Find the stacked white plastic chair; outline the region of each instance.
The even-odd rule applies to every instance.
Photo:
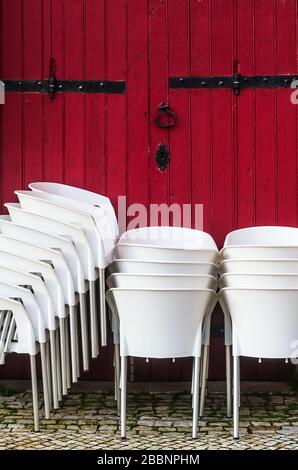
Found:
[[[101,346],[107,345],[107,329],[105,309],[105,268],[112,258],[113,248],[118,238],[118,228],[115,213],[108,198],[80,189],[53,183],[36,183],[38,191],[16,191],[21,204],[9,203],[5,204],[10,216],[0,216],[0,297],[9,301],[13,292],[18,301],[12,304],[13,310],[1,308],[0,319],[0,364],[5,363],[5,355],[12,351],[21,352],[27,352],[32,356],[41,350],[43,387],[45,400],[45,416],[49,419],[51,408],[58,408],[63,395],[67,394],[72,382],[76,382],[80,376],[81,350],[83,369],[89,370],[89,348],[95,358],[99,352],[99,331],[101,331]],[[24,344],[29,344],[23,337],[23,332],[18,330],[18,322],[15,316],[19,316],[20,311],[26,311],[26,328],[24,334],[32,328],[36,347],[28,346],[26,351]],[[34,361],[31,357],[35,429],[38,430],[38,415],[36,375]],[[85,294],[89,290],[90,300],[90,318],[91,330],[89,347],[88,317]],[[80,346],[77,310],[80,305],[81,349]],[[94,284],[99,277],[100,281],[98,295]],[[47,189],[53,190],[53,195],[46,193]]]
[[[36,369],[36,356],[40,350],[41,355],[43,387],[45,408],[45,418],[49,419],[50,407],[49,395],[48,370],[49,365],[46,358],[46,347],[48,340],[42,315],[38,304],[34,296],[28,289],[1,282],[0,287],[0,355],[6,354],[14,352],[20,354],[29,354],[30,359],[34,421],[34,430],[39,431],[39,413]]]
[[[283,358],[287,362],[295,353],[295,347],[298,336],[298,316],[297,312],[298,290],[298,229],[286,227],[252,227],[231,232],[227,237],[221,255],[220,271],[221,275],[219,282],[221,289],[219,295],[221,305],[226,314],[231,319],[233,362],[233,403],[234,437],[239,438],[240,377],[240,356],[261,358]]]
[[[218,250],[211,236],[201,231],[176,227],[146,227],[125,232],[120,238],[115,248],[115,259],[109,268],[111,274],[107,281],[110,288],[108,295],[109,304],[113,312],[113,324],[115,348],[116,376],[116,387],[119,381],[118,357],[120,344],[121,368],[121,435],[125,438],[125,421],[126,357],[163,358],[194,357],[193,376],[193,437],[196,437],[199,399],[198,381],[200,366],[201,348],[204,344],[204,356],[206,361],[210,334],[210,320],[212,311],[216,302]],[[205,393],[206,374],[203,374],[201,395]]]

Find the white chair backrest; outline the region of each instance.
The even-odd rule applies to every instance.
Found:
[[[221,288],[227,287],[236,288],[267,288],[271,289],[286,288],[294,288],[298,289],[298,274],[270,274],[266,273],[242,274],[230,274],[226,273],[221,276],[219,280],[219,284]]]
[[[10,299],[4,297],[0,297],[0,310],[11,311],[15,320],[18,334],[18,339],[16,349],[18,353],[25,353],[33,355],[37,354],[38,350],[34,330],[27,313],[24,307],[20,302]]]
[[[156,358],[201,356],[202,322],[209,309],[213,308],[217,300],[217,296],[214,291],[206,289],[202,290],[150,289],[131,290],[127,289],[111,289],[107,294],[107,298],[112,309],[116,306],[120,321],[120,353],[124,356],[149,357]]]
[[[19,271],[5,266],[1,262],[0,269],[0,281],[5,282],[32,289],[35,297],[41,309],[43,315],[45,326],[48,330],[56,329],[55,320],[55,313],[52,300],[50,295],[41,277],[23,271]]]
[[[236,230],[229,233],[225,240],[224,247],[232,245],[252,245],[285,246],[293,245],[298,247],[298,228],[278,226],[259,226],[257,227],[250,227]]]
[[[64,302],[69,305],[75,305],[75,293],[73,281],[71,273],[63,255],[61,252],[39,245],[16,239],[6,235],[0,234],[0,250],[26,257],[28,255],[33,259],[48,263],[53,266],[64,293]]]
[[[191,262],[189,261],[215,263],[218,261],[218,252],[215,250],[209,250],[201,249],[197,250],[193,249],[171,248],[153,246],[119,242],[115,247],[114,252],[116,259],[120,258],[127,259],[135,259],[151,261]]]
[[[237,356],[243,356],[263,358],[290,358],[297,348],[298,328],[298,317],[297,313],[298,297],[298,289],[261,289],[225,288],[220,291],[219,298],[223,309],[227,309],[232,319],[233,341],[233,354]]]
[[[64,301],[64,296],[63,291],[56,274],[53,268],[49,264],[15,254],[0,250],[0,265],[9,267],[18,271],[22,271],[33,274],[40,275],[44,281],[52,300],[56,315],[60,318],[64,318],[66,315],[66,311]],[[51,329],[55,329],[55,327],[51,327]]]
[[[84,271],[85,278],[91,281],[97,280],[97,276],[95,267],[94,256],[83,229],[71,224],[62,222],[21,209],[20,204],[14,203],[5,203],[11,218],[12,222],[32,228],[38,228],[45,232],[61,236],[69,239],[74,243],[81,261]]]
[[[77,225],[83,229],[93,252],[97,268],[104,268],[111,260],[111,256],[107,261],[102,238],[92,216],[86,212],[80,211],[76,208],[66,206],[61,203],[48,200],[47,194],[29,191],[15,191],[19,199],[22,209],[41,215],[47,214],[47,217],[57,220]]]
[[[221,262],[219,266],[219,271],[221,274],[228,273],[243,273],[247,274],[262,273],[268,273],[277,274],[281,273],[288,274],[298,274],[298,259],[274,259],[255,260],[232,259],[228,259]]]
[[[92,206],[92,210],[95,211],[96,216],[94,217],[99,219],[99,224],[102,224],[102,210],[104,210],[108,218],[110,227],[111,227],[114,234],[114,241],[118,240],[119,234],[118,223],[114,209],[109,198],[105,196],[83,189],[59,183],[45,182],[35,182],[29,184],[30,189],[36,191],[50,193],[66,199],[70,202],[75,200],[81,203],[80,210],[83,210],[82,204],[89,206]],[[85,208],[85,210],[90,210]]]
[[[42,313],[40,308],[35,297],[32,292],[28,289],[21,287],[15,285],[7,282],[0,281],[0,297],[7,297],[22,302],[30,320],[34,331],[36,340],[41,343],[46,343],[46,336],[45,325]]]
[[[55,235],[47,233],[31,228],[16,224],[11,221],[9,216],[0,215],[0,232],[17,239],[37,244],[60,251],[63,255],[68,265],[72,275],[75,286],[77,292],[81,293],[85,293],[85,285],[83,268],[77,252],[71,240]]]
[[[159,226],[154,226],[150,227],[144,227],[127,231],[128,232],[123,233],[119,240],[120,243],[149,245],[150,246],[184,249],[199,250],[218,250],[216,245],[212,237],[208,233],[194,229],[181,227]]]
[[[145,288],[156,289],[161,288],[165,289],[169,288],[192,289],[208,289],[217,290],[217,280],[215,277],[208,275],[182,275],[172,274],[168,275],[162,274],[135,274],[115,273],[117,274],[112,274],[108,277],[107,282],[109,288],[140,289]]]
[[[248,259],[252,260],[257,259],[298,259],[298,242],[296,246],[244,246],[246,245],[238,246],[234,245],[223,248],[220,253],[221,260],[228,259]]]
[[[217,276],[217,265],[213,263],[178,262],[164,261],[151,261],[128,259],[116,259],[109,265],[108,269],[110,273],[134,273],[139,274],[143,273],[148,274],[152,273],[161,274],[186,274],[209,275]],[[1,226],[1,220],[0,222],[0,228]]]

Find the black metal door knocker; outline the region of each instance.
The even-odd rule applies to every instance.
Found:
[[[170,154],[168,147],[165,144],[161,143],[158,146],[157,151],[155,157],[155,159],[160,170],[163,171],[167,166],[169,162],[171,157]]]
[[[154,121],[157,126],[161,128],[169,128],[173,127],[176,123],[177,119],[177,117],[175,113],[169,109],[169,105],[166,103],[160,103],[158,109],[158,113]]]

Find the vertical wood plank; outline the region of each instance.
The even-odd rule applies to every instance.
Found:
[[[151,164],[150,197],[150,202],[154,204],[168,203],[169,173],[168,167],[163,171],[159,170],[155,161],[155,156],[157,148],[160,143],[169,144],[168,130],[158,128],[153,122],[155,118],[159,104],[168,101],[168,53],[167,16],[168,0],[149,0],[149,37],[150,45],[149,58],[150,70],[149,74],[150,112],[151,131],[150,136],[150,156]]]
[[[5,98],[5,105],[1,105],[2,113],[2,150],[1,173],[1,200],[2,204],[9,201],[15,201],[16,197],[13,193],[16,186],[22,187],[22,98],[20,94],[7,94]],[[1,63],[2,77],[9,79],[22,78],[22,11],[18,0],[4,0],[1,4],[1,36],[2,42],[1,46],[2,58]],[[7,212],[5,208],[1,205],[1,212]]]
[[[42,134],[42,100],[43,98],[41,94],[28,93],[23,95],[23,114],[22,118],[23,134],[23,167],[24,171],[23,178],[23,184],[25,188],[32,181],[41,180],[43,175]],[[23,33],[22,43],[23,47],[23,71],[24,79],[37,79],[42,77],[43,55],[42,10],[40,0],[29,0],[23,7],[22,11],[23,17],[22,31]]]
[[[237,228],[245,227],[254,225],[255,221],[255,116],[255,111],[254,90],[249,89],[245,90],[241,90],[241,94],[237,99],[237,125],[238,127],[237,150]],[[236,2],[237,40],[237,53],[236,60],[238,60],[240,71],[243,75],[252,75],[255,73],[254,66],[254,15],[253,2],[248,2],[245,0],[240,0]]]
[[[127,27],[127,124],[127,200],[128,204],[137,203],[143,204],[148,208],[149,196],[149,187],[150,169],[149,136],[148,107],[149,103],[148,88],[148,8],[147,1],[132,0],[128,2],[127,18],[128,22]]]
[[[217,89],[213,91],[213,105],[212,109],[213,127],[212,133],[213,175],[213,233],[220,248],[223,244],[226,234],[233,229],[234,203],[233,172],[233,161],[232,124],[232,95],[230,90]],[[231,1],[219,2],[211,0],[212,30],[212,75],[231,75],[233,71],[233,49],[232,12]]]
[[[1,3],[1,37],[2,41],[1,48],[1,69],[2,79],[14,79],[21,78],[22,68],[22,9],[20,0],[3,0]]]
[[[291,103],[289,90],[285,89],[280,89],[276,91],[277,97],[276,123],[277,141],[277,185],[278,189],[277,198],[277,221],[278,225],[284,225],[297,226],[297,145],[296,122],[296,107]],[[276,28],[277,59],[276,61],[278,74],[294,74],[297,72],[296,65],[296,49],[297,45],[295,40],[296,16],[296,4],[295,0],[290,0],[286,3],[281,0],[276,0]]]
[[[211,143],[212,139],[212,93],[208,90],[193,90],[191,93],[191,138],[192,160],[191,178],[192,192],[192,204],[203,204],[203,227],[205,231],[211,232],[212,228],[212,147]],[[210,0],[203,0],[200,2],[191,2],[190,20],[191,36],[191,45],[190,49],[191,61],[191,74],[194,76],[207,76],[211,74],[211,31]]]
[[[105,98],[103,94],[85,94],[86,106],[85,129],[86,137],[85,160],[85,186],[89,190],[104,194],[105,192],[105,175],[106,171],[105,154]],[[101,80],[105,78],[105,1],[89,0],[86,3],[86,40],[85,44],[86,66],[86,79],[92,80]]]
[[[275,102],[276,91],[268,89],[256,89],[256,200],[256,225],[275,225],[276,221],[276,162],[276,151],[275,118],[276,109]],[[274,1],[270,0],[259,0],[255,5],[255,67],[256,74],[274,74],[276,70],[275,62],[276,58],[275,53],[276,49]]]
[[[118,195],[126,195],[126,161],[127,157],[126,148],[127,135],[126,120],[126,95],[113,95],[111,94],[107,96],[107,128],[106,132],[107,140],[106,144],[107,174],[107,192],[115,207],[117,207]],[[110,80],[125,80],[126,74],[126,49],[127,45],[126,14],[126,0],[115,0],[112,2],[106,2],[106,29],[107,39],[106,48],[107,78]]]
[[[177,89],[177,90],[169,89],[169,102],[170,106],[177,114],[177,124],[169,133],[171,156],[172,157],[169,168],[169,203],[182,205],[191,203],[191,172],[190,174],[191,162],[190,127],[190,91]],[[189,15],[189,3],[182,0],[170,0],[168,8],[168,31],[169,53],[169,76],[186,75],[190,75]]]
[[[18,200],[13,193],[16,188],[22,188],[22,99],[20,95],[16,93],[12,93],[10,94],[6,94],[6,102],[3,108],[3,121],[2,125],[3,129],[3,138],[2,147],[3,151],[2,162],[2,171],[1,175],[2,185],[2,203]],[[7,212],[5,208],[1,207],[3,212]]]
[[[64,95],[57,93],[53,101],[47,96],[43,96],[43,155],[44,159],[43,168],[43,177],[47,181],[63,182],[64,164],[64,136],[65,132],[64,121]],[[52,0],[44,0],[43,5],[43,29],[44,33],[43,72],[44,77],[48,78],[49,74],[54,72],[50,66],[51,62],[55,70],[57,79],[64,79],[63,29],[63,0],[56,0],[54,9]]]
[[[85,136],[84,132],[85,126],[85,102],[84,95],[79,93],[70,93],[64,96],[65,104],[65,132],[64,136],[65,142],[64,179],[65,183],[80,187],[84,187],[84,142]],[[65,68],[65,79],[75,79],[79,80],[84,78],[84,68],[85,64],[84,51],[84,35],[85,29],[84,0],[64,0],[64,46]]]

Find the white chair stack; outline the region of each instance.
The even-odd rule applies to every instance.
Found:
[[[206,362],[210,333],[210,317],[217,300],[217,272],[218,250],[211,236],[201,231],[175,227],[147,227],[128,231],[121,236],[115,248],[115,259],[109,267],[110,275],[107,282],[110,289],[106,295],[112,311],[115,349],[116,377],[116,395],[120,378],[121,398],[121,437],[126,437],[126,357],[161,358],[194,357],[192,386],[193,398],[193,437],[197,436],[197,425],[199,406],[199,382],[201,351],[202,345]],[[205,394],[206,375],[203,374],[201,396]],[[121,379],[119,368],[119,343],[120,341]]]
[[[252,227],[231,232],[226,238],[224,246],[221,252],[221,262],[219,268],[221,276],[219,280],[220,288],[219,297],[222,308],[230,322],[233,358],[233,403],[234,437],[239,438],[240,377],[240,356],[262,358],[276,358],[283,359],[287,362],[295,353],[298,334],[298,315],[297,311],[298,293],[298,229],[285,227]]]
[[[0,216],[0,297],[4,299],[1,305],[11,305],[11,309],[0,306],[0,364],[5,363],[5,355],[11,352],[30,353],[31,364],[35,430],[39,430],[35,360],[35,356],[40,349],[42,364],[42,373],[45,408],[45,417],[49,419],[51,408],[57,409],[62,396],[67,394],[72,382],[77,382],[81,372],[81,361],[85,372],[89,367],[89,349],[93,358],[98,357],[100,346],[107,345],[107,327],[105,305],[105,268],[112,261],[113,248],[118,238],[118,226],[114,211],[108,198],[77,188],[55,183],[31,183],[32,191],[16,191],[20,204],[10,203],[5,204],[10,216]],[[20,312],[25,316],[26,328],[18,329]],[[87,311],[86,295],[88,291],[90,311]],[[30,332],[31,343],[22,336]],[[80,308],[80,322],[77,314]],[[96,291],[96,281],[100,287]],[[90,322],[90,335],[87,329]]]

